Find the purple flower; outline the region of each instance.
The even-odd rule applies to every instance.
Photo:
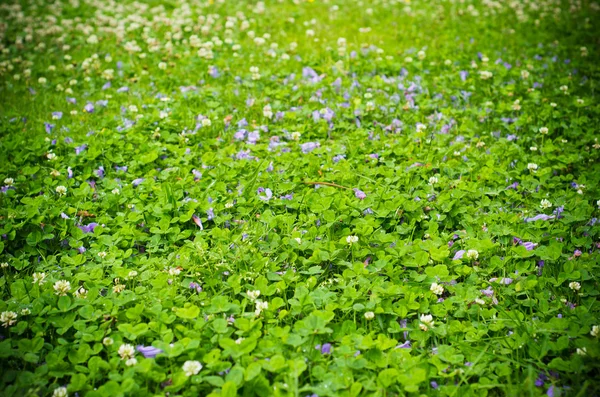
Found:
[[[62,211],[60,215],[62,219],[70,219],[70,217],[63,212]]]
[[[240,141],[244,139],[247,133],[248,132],[244,129],[239,129],[234,135],[234,139],[236,140],[240,140]]]
[[[82,152],[87,148],[87,144],[82,144],[81,146],[75,147],[75,154],[78,155]]]
[[[280,197],[280,199],[285,200],[292,200],[293,198],[293,193],[291,193]]]
[[[88,113],[93,113],[95,109],[93,103],[89,102],[85,105],[84,110]]]
[[[331,354],[332,349],[332,345],[330,343],[326,343],[321,346],[320,344],[319,344],[315,346],[315,349],[320,350],[322,354]]]
[[[259,195],[259,199],[263,201],[269,201],[272,197],[272,192],[269,188],[265,189],[261,187],[262,188],[259,188],[257,192]],[[262,193],[266,194],[263,197]]]
[[[494,293],[494,290],[489,286],[486,288],[488,289],[482,290],[479,291],[484,295],[488,297],[492,297]]]
[[[553,213],[556,217],[558,219],[562,218],[562,212],[564,212],[564,206],[558,206],[553,212]]]
[[[76,98],[70,97],[66,97],[66,101],[71,104],[76,104],[77,101]]]
[[[512,184],[505,188],[508,189],[512,189],[517,190],[517,188],[519,185],[519,183],[517,182],[515,182]]]
[[[462,259],[462,258],[466,252],[465,250],[460,250],[456,252],[453,258],[453,260],[457,260]]]
[[[531,222],[541,220],[547,221],[546,220],[554,219],[556,217],[552,215],[552,216],[544,214],[540,214],[533,217],[528,218],[524,218],[524,221],[527,222]]]
[[[108,82],[107,82],[102,86],[102,90],[105,90],[110,88],[112,84],[111,83],[109,80]]]
[[[365,193],[357,188],[354,188],[353,190],[355,193],[355,197],[361,200],[365,199],[367,197]]]
[[[98,166],[100,167],[96,170],[94,172],[95,175],[100,178],[104,178],[104,173],[105,171],[103,166]]]
[[[363,215],[366,215],[364,216],[372,214],[375,212],[370,208],[368,208],[363,211]]]
[[[546,394],[547,394],[548,397],[555,397],[555,389],[554,385],[551,385],[548,389]]]
[[[62,112],[52,112],[52,115],[53,119],[61,119],[63,115],[63,113]]]
[[[94,230],[97,225],[98,227],[98,224],[94,222],[91,223],[87,225],[78,225],[77,227],[85,233],[93,233]]]
[[[438,382],[432,381],[431,380],[430,385],[433,389],[437,389],[439,387],[437,383]]]
[[[50,134],[55,126],[56,125],[52,124],[46,122],[45,121],[44,126],[46,133]]]
[[[77,249],[80,254],[82,254],[86,252],[86,251],[85,247],[82,246]]]
[[[132,184],[135,188],[136,187],[144,181],[144,178],[138,178],[134,180],[133,179]]]
[[[337,163],[342,160],[345,159],[345,155],[341,154],[334,156],[332,160],[333,160],[334,163]]]
[[[127,172],[128,168],[128,166],[115,166],[115,170],[118,172],[122,171],[123,172]]]
[[[191,289],[195,289],[198,293],[202,292],[202,288],[201,287],[198,283],[192,282],[189,284],[189,288]]]
[[[202,178],[202,173],[199,171],[195,169],[193,169],[192,172],[194,176],[194,181],[197,181]]]
[[[137,347],[136,345],[136,350],[142,354],[145,358],[155,358],[158,354],[163,353],[163,350],[157,348],[152,346],[148,346],[138,345]]]
[[[397,346],[396,345],[396,349],[407,349],[411,348],[411,342],[408,340],[404,342],[404,343]]]
[[[309,153],[316,149],[316,148],[320,147],[320,143],[318,142],[306,142],[308,143],[301,144],[301,151],[305,154]]]
[[[68,167],[67,170],[67,175],[69,179],[73,178],[73,173],[71,167]]]
[[[129,88],[125,86],[124,86],[117,89],[117,93],[121,93],[128,92],[129,90]]]
[[[209,208],[206,212],[207,216],[207,220],[211,220],[214,219],[215,215],[213,209],[214,208]]]

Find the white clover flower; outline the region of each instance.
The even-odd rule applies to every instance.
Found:
[[[296,140],[296,141],[300,139],[301,135],[301,133],[297,131],[293,131],[295,132],[292,132],[290,136],[291,136],[291,139]]]
[[[203,367],[201,363],[198,361],[192,361],[188,360],[183,364],[182,368],[186,376],[189,377],[195,375],[197,375]]]
[[[572,282],[568,284],[569,288],[575,291],[579,291],[581,288],[581,284],[578,282]]]
[[[365,319],[370,320],[372,320],[375,316],[374,312],[370,311],[366,312],[364,314]]]
[[[544,135],[547,134],[548,134],[549,130],[547,127],[541,127],[539,130],[540,133]]]
[[[12,178],[5,178],[4,180],[4,184],[8,186],[12,186],[14,183],[14,179]]]
[[[256,306],[255,313],[256,316],[260,315],[263,310],[267,310],[269,305],[268,306],[268,302],[264,302],[260,300],[256,300],[255,302]]]
[[[351,235],[346,237],[346,241],[348,244],[352,244],[357,243],[359,239],[358,236]]]
[[[80,299],[84,299],[87,298],[87,294],[88,292],[84,287],[80,287],[74,294],[74,296]]]
[[[225,204],[225,208],[229,209],[233,207],[234,205],[233,203],[229,202]]]
[[[129,107],[128,105],[128,110],[133,113],[137,113],[138,111],[138,109],[136,105],[130,105]]]
[[[89,36],[86,41],[89,44],[97,44],[98,42],[98,37],[95,35],[93,34]]]
[[[562,92],[567,93],[568,89],[568,86],[564,85],[563,85],[559,87],[560,91],[564,91]]]
[[[65,280],[58,280],[60,281],[56,281],[53,287],[54,291],[55,289],[55,294],[61,296],[66,296],[69,291],[70,291],[71,287],[70,282]]]
[[[557,107],[557,104],[553,102],[549,104],[551,105],[550,106],[554,108]]]
[[[260,290],[248,290],[246,293],[249,299],[253,301],[257,299],[260,295],[261,294]]]
[[[99,257],[102,259],[106,257],[107,255],[108,254],[104,251],[100,251],[102,252],[98,252],[97,256],[98,254],[98,258]]]
[[[476,303],[480,305],[484,305],[485,303],[485,301],[484,300],[480,298],[477,298],[473,301]]]
[[[174,276],[176,276],[180,274],[182,270],[176,267],[170,267],[168,270],[169,275]]]
[[[443,286],[434,282],[435,283],[432,283],[430,287],[430,291],[434,293],[436,295],[441,295],[444,293],[444,289]]]
[[[532,172],[536,172],[538,168],[538,165],[534,163],[528,163],[527,168]]]
[[[302,244],[302,239],[298,237],[293,239],[299,244]]]
[[[57,157],[55,153],[51,152],[48,152],[46,156],[49,161],[55,160]]]
[[[123,284],[117,284],[113,286],[113,292],[116,293],[120,293],[125,290],[126,286]]]
[[[540,207],[543,209],[547,209],[552,207],[553,206],[551,202],[550,201],[546,199],[542,199],[540,203]]]
[[[137,359],[134,357],[127,359],[125,363],[127,367],[128,366],[133,366],[137,364]]]
[[[166,70],[167,68],[167,63],[165,62],[159,62],[158,67],[158,68],[162,70]]]
[[[33,273],[33,284],[41,285],[45,283],[46,274],[42,272],[43,273]]]
[[[245,339],[246,338],[241,337],[235,340],[235,342],[236,344],[240,345]]]
[[[466,254],[467,258],[473,260],[477,260],[479,255],[478,251],[473,249],[469,249]]]
[[[59,387],[55,389],[52,395],[52,397],[68,397],[67,387]]]
[[[110,192],[115,195],[119,195],[120,193],[119,189],[117,188],[114,189]]]
[[[420,316],[420,322],[419,326],[421,330],[426,331],[427,331],[431,328],[433,328],[435,323],[433,319],[432,315],[428,314],[426,315],[424,314]]]
[[[61,185],[59,186],[57,186],[55,190],[58,195],[59,193],[59,196],[64,196],[66,194],[67,190],[67,188],[65,186]]]
[[[576,354],[582,356],[583,356],[587,355],[587,351],[586,347],[582,347],[584,348],[577,348],[576,350]]]
[[[205,118],[203,119],[202,119],[201,123],[203,127],[208,127],[212,125],[212,123],[210,119],[209,118]]]
[[[164,119],[168,117],[169,115],[169,113],[165,111],[160,111],[159,116],[160,119]]]
[[[481,80],[487,80],[493,77],[493,73],[488,71],[481,71],[479,72]]]
[[[50,173],[51,176],[53,177],[57,177],[61,175],[59,171],[55,169],[53,169]]]
[[[425,59],[426,55],[427,54],[423,51],[419,51],[417,54],[417,58],[420,60],[421,60]]]
[[[24,316],[31,314],[31,310],[28,308],[23,308],[21,311],[21,315]]]
[[[0,268],[3,268],[4,269],[9,267],[9,264],[6,262],[4,262],[0,264]]]
[[[14,325],[17,321],[17,313],[16,313],[12,311],[5,311],[0,314],[0,323],[1,321],[3,327],[7,328],[10,326]]]
[[[594,337],[598,337],[600,334],[600,326],[596,325],[595,324],[592,328],[591,332],[590,330],[590,335]]]
[[[407,63],[411,63],[413,62],[413,58],[408,56],[406,57],[405,57],[404,61]]]
[[[270,119],[274,116],[271,106],[268,104],[263,107],[263,114],[266,118]]]
[[[114,340],[113,339],[109,337],[105,337],[102,342],[105,346],[111,346],[114,342]]]
[[[134,357],[135,355],[135,348],[130,344],[123,344],[119,347],[118,351],[118,355],[119,354],[122,360],[127,360]]]
[[[525,70],[522,70],[521,73],[521,77],[524,79],[528,79],[530,75],[529,71]]]
[[[131,278],[133,278],[137,276],[138,274],[138,272],[136,271],[131,271],[128,273],[128,277]]]
[[[599,209],[600,209],[600,201],[599,199],[596,203]]]

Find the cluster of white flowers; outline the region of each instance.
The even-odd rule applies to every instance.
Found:
[[[16,313],[12,311],[5,311],[0,314],[0,323],[1,321],[3,327],[7,328],[10,326],[14,325],[17,321],[17,313]]]
[[[352,244],[357,243],[359,239],[358,236],[351,235],[346,237],[346,241],[348,244]]]
[[[258,316],[262,313],[263,310],[267,310],[269,305],[268,306],[268,302],[265,302],[260,300],[256,300],[255,303],[256,306],[255,311],[255,315]]]
[[[69,291],[70,291],[71,287],[70,282],[65,280],[60,280],[56,281],[53,287],[55,291],[55,294],[61,296],[66,296]]]
[[[260,295],[262,293],[258,290],[248,290],[246,293],[248,297],[251,301],[255,301]]]
[[[433,319],[433,316],[429,314],[424,314],[420,316],[420,322],[419,326],[421,330],[426,331],[427,331],[432,328],[433,328],[435,323]]]
[[[477,250],[471,249],[466,252],[466,254],[467,258],[471,260],[477,260],[479,256],[479,254]]]
[[[434,293],[436,295],[441,295],[444,293],[444,289],[442,285],[439,284],[434,282],[435,283],[432,283],[430,287],[430,291]]]
[[[201,363],[197,361],[188,360],[183,364],[182,369],[185,375],[188,377],[195,375],[197,375],[203,367]]]

